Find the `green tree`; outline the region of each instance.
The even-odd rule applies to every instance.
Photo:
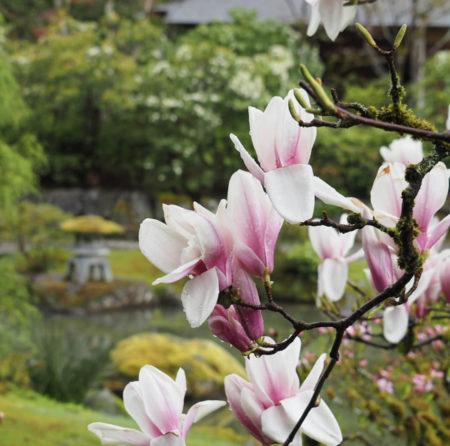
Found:
[[[225,190],[230,173],[242,165],[228,138],[230,130],[244,137],[248,134],[247,107],[249,103],[263,108],[273,94],[283,95],[296,84],[298,64],[303,61],[320,73],[321,67],[316,51],[300,43],[298,33],[272,21],[261,22],[252,14],[236,13],[233,23],[201,26],[169,40],[161,26],[147,20],[128,20],[112,14],[97,23],[85,24],[64,16],[38,43],[23,43],[16,48],[15,61],[27,100],[33,111],[30,124],[48,151],[50,162],[49,183],[63,185],[89,184],[142,188],[154,196],[161,192],[188,193],[192,196],[214,195]]]

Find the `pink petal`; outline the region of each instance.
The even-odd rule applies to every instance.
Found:
[[[447,198],[449,187],[449,176],[448,171],[444,163],[440,162],[429,172],[425,176],[420,189],[415,201],[414,216],[421,230],[426,232],[429,225],[433,217],[444,205]]]
[[[230,137],[235,146],[236,150],[238,150],[243,161],[246,167],[251,174],[257,179],[261,182],[263,182],[264,176],[264,172],[258,164],[254,160],[251,156],[246,150],[236,135],[230,133]]]
[[[250,384],[242,378],[234,374],[225,377],[224,383],[226,396],[231,409],[242,425],[246,427],[251,434],[265,445],[269,443],[262,433],[260,419],[259,417],[255,418],[248,414],[247,414],[242,405],[241,394],[244,389],[251,389]]]
[[[124,406],[129,415],[134,419],[142,431],[152,438],[162,435],[160,431],[149,418],[146,413],[143,398],[143,394],[139,382],[129,382],[124,389],[123,396]]]
[[[217,273],[215,269],[211,269],[198,276],[195,277],[187,282],[183,289],[181,298],[184,310],[189,323],[193,328],[198,327],[206,320],[213,310],[218,298],[219,292],[219,283]]]
[[[247,172],[237,171],[231,177],[228,190],[228,208],[229,216],[234,232],[236,247],[236,253],[240,260],[252,274],[261,275],[265,267],[273,266],[273,252],[269,251],[274,248],[282,223],[282,219],[274,213],[273,207],[269,199],[263,190],[260,182]]]
[[[393,262],[391,248],[383,242],[375,228],[365,227],[362,231],[362,238],[364,251],[370,271],[373,284],[377,291],[381,292],[394,283],[397,278]]]
[[[431,229],[430,233],[427,237],[426,246],[425,244],[425,249],[429,250],[430,249],[440,242],[447,232],[450,226],[450,215],[445,216],[438,224]]]
[[[178,384],[168,376],[153,366],[147,365],[141,368],[139,375],[140,388],[142,392],[146,413],[148,417],[160,431],[163,434],[170,432],[179,434],[181,427],[181,418],[184,402],[184,394]]]
[[[397,306],[393,306],[389,307],[384,310],[383,319],[383,332],[385,339],[389,342],[393,344],[397,344],[403,339],[406,334],[408,330],[409,315],[407,310],[406,305],[401,305]]]
[[[253,356],[247,359],[246,364],[247,374],[259,399],[266,404],[278,404],[281,400],[289,397],[295,394],[299,387],[299,381],[296,369],[300,354],[301,342],[298,337],[284,350],[279,352],[275,355],[271,355],[263,356],[258,358]]]
[[[312,217],[314,209],[314,201],[313,174],[311,166],[298,164],[266,172],[264,179],[264,184],[274,207],[283,218],[291,223],[299,223]]]
[[[92,423],[88,425],[88,430],[93,433],[105,444],[123,444],[137,446],[148,446],[150,443],[150,437],[143,433],[134,429],[125,428],[105,423]]]

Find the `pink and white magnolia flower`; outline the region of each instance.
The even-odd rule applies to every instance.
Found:
[[[315,34],[321,22],[322,23],[329,38],[334,41],[340,32],[344,30],[355,18],[356,14],[356,6],[344,6],[347,1],[345,0],[306,0],[311,6],[312,10],[309,24],[307,32],[308,36]]]
[[[316,196],[326,203],[336,205],[355,212],[359,212],[359,208],[349,199],[344,197],[322,180],[314,175],[309,162],[317,131],[315,127],[300,127],[291,115],[289,108],[289,99],[292,101],[303,121],[308,123],[315,117],[298,104],[291,89],[285,98],[273,97],[264,111],[249,106],[250,134],[259,164],[253,159],[236,136],[232,134],[230,136],[243,161],[249,172],[263,184],[275,208],[284,219],[291,223],[297,223],[312,218]],[[305,100],[309,104],[307,92],[300,90]]]
[[[200,326],[211,313],[218,298],[219,290],[226,288],[231,284],[231,270],[230,249],[227,243],[227,238],[222,228],[226,225],[225,202],[221,202],[216,215],[197,205],[195,211],[187,210],[175,205],[162,205],[166,224],[154,219],[145,219],[141,224],[139,234],[139,245],[142,252],[150,262],[167,274],[155,280],[154,284],[175,282],[187,276],[194,277],[185,284],[181,299],[189,323],[194,327]]]
[[[343,234],[333,228],[322,226],[315,227],[309,226],[309,237],[313,248],[322,261],[318,269],[318,298],[324,295],[333,302],[340,300],[344,294],[345,289],[348,277],[348,264],[362,256],[362,249],[353,255],[347,256],[354,245],[357,230],[355,231]],[[341,218],[341,223],[348,222],[345,213]]]
[[[439,162],[425,176],[415,202],[414,213],[413,215],[418,224],[420,233],[416,240],[418,247],[423,251],[430,249],[439,242],[450,226],[450,215],[435,225],[434,216],[444,205],[447,198],[449,187],[449,172],[444,163]],[[379,170],[371,191],[371,201],[373,209],[373,214],[379,221],[388,226],[394,226],[401,215],[402,205],[402,192],[408,185],[405,179],[405,165],[398,163],[386,163],[381,166]]]
[[[220,305],[216,305],[215,308],[208,321],[209,326],[213,334],[222,340],[229,343],[242,352],[249,352],[255,345],[255,341],[264,335],[264,321],[260,310],[237,308],[232,305],[227,309]]]
[[[185,416],[183,412],[184,401],[186,390],[186,379],[184,371],[180,368],[174,380],[153,366],[146,365],[140,370],[139,381],[129,383],[124,390],[123,396],[125,409],[137,424],[140,430],[126,428],[110,424],[98,422],[89,425],[88,429],[100,438],[102,444],[116,444],[138,446],[185,446],[188,433],[192,425],[212,412],[224,406],[226,402],[213,400],[200,402],[192,406]]]
[[[411,136],[405,136],[407,137],[397,139],[392,142],[389,147],[381,147],[380,153],[385,162],[392,163],[400,163],[406,166],[419,163],[423,160],[423,151],[422,142],[418,140],[414,140]]]
[[[437,272],[436,267],[440,262],[439,254],[431,253],[424,265],[424,269],[416,288],[409,297],[407,303],[388,307],[383,311],[383,333],[386,340],[393,344],[400,342],[408,332],[409,317],[409,313],[413,307],[413,304],[419,300],[425,300],[436,297],[436,292]],[[368,275],[373,287],[380,293],[396,282],[403,275],[403,271],[397,266],[397,257],[391,243],[386,235],[374,228],[370,227],[366,227],[362,229],[363,238],[363,247],[365,255],[369,268]],[[414,278],[405,287],[406,291],[410,291],[414,283]]]
[[[246,368],[248,381],[236,375],[230,375],[225,378],[225,390],[230,407],[239,420],[253,436],[266,446],[276,443],[284,443],[294,427],[299,417],[305,409],[311,398],[324,367],[326,355],[321,355],[314,365],[306,379],[301,385],[296,370],[300,354],[301,342],[298,337],[288,348],[273,355],[258,357],[253,357],[246,359]],[[306,435],[328,446],[334,446],[342,443],[342,435],[337,421],[325,402],[321,400],[318,406],[311,410],[292,444],[301,444],[301,433]]]

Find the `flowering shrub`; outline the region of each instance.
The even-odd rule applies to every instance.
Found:
[[[262,445],[301,443],[302,434],[329,446],[339,445],[344,440],[338,422],[320,394],[342,354],[341,368],[357,351],[348,348],[349,342],[389,350],[400,349],[412,362],[416,350],[430,346],[438,350],[447,335],[446,330],[432,323],[436,311],[445,315],[443,293],[448,294],[448,252],[439,250],[450,226],[450,215],[438,220],[436,216],[443,208],[448,194],[449,172],[444,162],[450,151],[450,134],[417,116],[404,102],[404,90],[396,70],[394,56],[406,32],[406,26],[401,28],[390,49],[380,48],[366,29],[358,24],[358,30],[370,46],[386,59],[391,74],[390,103],[379,107],[341,101],[334,89],[331,98],[322,83],[302,64],[302,88],[289,91],[285,97],[272,97],[265,110],[249,107],[250,136],[256,155],[256,160],[233,133],[231,139],[248,171],[238,170],[230,179],[227,196],[213,213],[197,203],[189,210],[176,206],[163,206],[165,223],[147,218],[140,227],[139,242],[143,254],[165,274],[154,283],[170,283],[186,279],[181,298],[186,317],[193,328],[208,320],[212,333],[246,355],[247,380],[234,374],[225,377],[225,390],[232,413]],[[314,145],[317,132],[323,127],[339,130],[356,126],[374,127],[407,136],[380,150],[385,161],[376,173],[370,195],[370,206],[352,197],[346,197],[314,173]],[[181,418],[180,385],[153,369],[144,367],[138,384],[132,383],[133,395],[126,391],[124,397],[128,412],[137,420],[144,433],[94,424],[91,429],[107,442],[123,442],[136,445],[163,445],[184,444],[189,417]],[[328,318],[320,321],[307,322],[297,318],[276,302],[277,284],[270,279],[276,265],[274,256],[279,233],[284,222],[309,227],[310,240],[321,261],[318,270],[318,304]],[[392,411],[401,412],[403,406],[385,398],[397,393],[394,378],[409,383],[409,392],[424,394],[431,392],[435,381],[444,378],[438,362],[427,368],[412,369],[396,361],[370,375],[371,390],[379,393]],[[313,7],[311,33],[321,20],[331,38],[335,38],[354,11],[354,1],[345,10],[344,1],[310,1]],[[302,341],[309,331],[323,336],[332,333],[333,341],[329,354],[320,354],[301,384],[296,371]],[[265,335],[264,312],[273,312],[285,319],[291,330],[289,337],[277,341]],[[348,281],[348,263],[363,256],[367,263],[367,285],[364,289]],[[321,218],[313,218],[317,198],[326,205],[341,208],[347,213],[339,221],[331,220],[325,212]],[[448,430],[441,428],[430,430],[431,420],[417,435],[429,441],[448,439]],[[375,419],[382,410],[374,401],[364,407]],[[362,251],[353,250],[357,230],[362,232]],[[430,141],[433,148],[429,155],[424,156],[421,141]],[[349,387],[349,398],[357,399],[359,392]],[[368,360],[363,358],[358,363],[359,369],[367,366]],[[410,415],[402,412],[401,417],[410,422]],[[257,283],[266,295],[261,300]],[[304,357],[312,363],[312,356],[305,351]],[[151,381],[147,375],[150,369],[154,376]],[[356,295],[345,293],[350,287]],[[177,406],[173,408],[171,394]]]

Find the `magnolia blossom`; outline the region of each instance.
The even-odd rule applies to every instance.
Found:
[[[322,23],[329,38],[334,41],[340,32],[344,30],[354,19],[356,14],[356,6],[344,6],[347,1],[345,0],[305,0],[310,4],[312,8],[310,20],[307,32],[308,36],[315,34],[321,22]]]
[[[348,264],[357,259],[362,255],[362,250],[350,256],[347,255],[354,245],[356,235],[356,231],[343,234],[333,228],[322,226],[315,227],[309,226],[309,237],[312,245],[315,251],[322,260],[318,270],[318,298],[325,294],[333,302],[341,299],[344,293],[348,277]],[[347,223],[346,215],[341,216],[341,223]]]
[[[259,164],[249,154],[236,136],[232,134],[230,136],[243,161],[249,172],[263,184],[275,208],[284,219],[291,223],[297,223],[312,218],[316,196],[326,203],[336,205],[355,212],[360,212],[359,208],[349,199],[344,197],[322,180],[315,176],[309,162],[313,145],[315,141],[317,129],[313,127],[300,127],[291,115],[289,108],[290,99],[304,122],[310,122],[314,117],[296,102],[292,90],[285,98],[273,97],[264,111],[249,106],[250,134]],[[307,92],[301,90],[304,100],[309,103]]]
[[[293,429],[297,421],[313,396],[314,389],[323,371],[326,354],[321,355],[314,365],[304,382],[300,385],[296,369],[299,359],[301,344],[299,337],[293,343],[284,350],[272,355],[253,357],[246,359],[246,368],[248,381],[236,375],[230,375],[225,378],[225,390],[230,407],[236,416],[249,432],[263,444],[267,446],[276,443],[284,443]],[[324,401],[320,400],[319,404],[311,410],[302,425],[300,431],[292,444],[300,444],[302,433],[328,446],[332,446],[340,444],[342,440],[342,435],[338,424],[334,416]]]
[[[146,365],[140,370],[139,381],[129,383],[124,390],[123,396],[125,409],[137,424],[140,430],[132,429],[99,422],[90,424],[87,428],[101,439],[103,444],[120,444],[138,446],[185,446],[186,437],[192,425],[207,415],[225,405],[225,401],[203,401],[192,406],[187,413],[183,415],[183,408],[186,389],[186,379],[184,371],[180,368],[174,380],[153,366]]]
[[[444,205],[449,191],[449,172],[444,163],[439,162],[425,176],[418,194],[415,200],[415,206],[413,215],[419,226],[419,235],[416,240],[418,246],[422,251],[431,249],[435,244],[439,242],[450,226],[450,216],[445,217],[441,222],[435,224],[435,215]],[[409,185],[405,179],[405,165],[396,162],[383,164],[379,170],[371,191],[371,201],[373,209],[373,215],[381,222],[389,226],[394,226],[400,217],[402,208],[402,191]]]
[[[261,311],[257,310],[238,308],[232,305],[227,309],[220,305],[216,305],[208,321],[209,326],[214,335],[227,342],[242,352],[250,351],[255,344],[255,341],[263,335],[264,331],[264,324]]]
[[[398,267],[396,254],[391,242],[389,241],[387,236],[374,228],[370,227],[366,227],[362,229],[363,238],[363,247],[365,255],[369,268],[368,274],[373,287],[380,293],[400,279],[404,272]],[[408,298],[407,303],[387,307],[383,313],[383,332],[385,339],[394,344],[400,342],[404,337],[408,330],[409,318],[409,313],[414,303],[420,299],[435,298],[436,288],[436,277],[437,273],[436,266],[440,261],[437,254],[432,254],[425,263],[423,271],[416,288]],[[414,283],[414,279],[412,279],[405,288],[407,292],[411,290]]]
[[[187,276],[191,278],[184,287],[181,298],[188,321],[194,327],[200,326],[212,312],[220,291],[232,285],[239,289],[241,298],[248,303],[259,304],[259,298],[250,274],[261,276],[267,271],[273,271],[274,255],[276,243],[283,221],[274,209],[260,183],[247,172],[237,171],[230,179],[228,195],[228,204],[225,200],[221,201],[215,214],[195,203],[194,210],[188,210],[172,205],[163,205],[164,215],[166,224],[154,219],[145,219],[141,225],[139,235],[139,243],[141,251],[152,263],[167,274],[156,280],[154,284],[175,282]]]
[[[221,202],[216,214],[205,214],[206,210],[200,207],[193,211],[184,209],[174,205],[162,205],[166,224],[154,219],[147,219],[142,222],[139,233],[139,245],[142,252],[154,265],[167,274],[155,280],[154,284],[175,282],[187,276],[193,277],[184,287],[181,299],[188,320],[193,327],[200,326],[212,311],[217,301],[219,290],[225,288],[231,284],[231,270],[229,253],[230,249],[227,245],[227,238],[222,228],[226,225],[225,218],[225,203]]]
[[[406,136],[406,137],[394,140],[389,147],[381,147],[380,153],[385,162],[392,163],[400,163],[406,166],[412,164],[416,164],[422,161],[423,157],[423,151],[422,142],[418,140],[414,140],[411,136]]]

